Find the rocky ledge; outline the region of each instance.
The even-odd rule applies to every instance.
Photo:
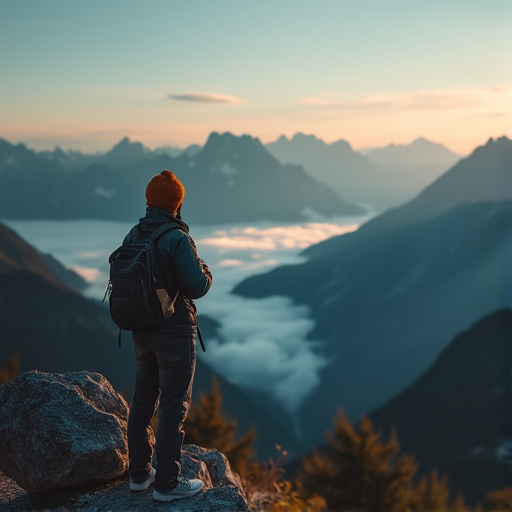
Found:
[[[203,483],[203,490],[195,496],[165,505],[155,503],[151,495],[152,487],[140,493],[131,493],[128,486],[126,430],[128,407],[123,398],[114,391],[106,379],[101,374],[86,372],[51,374],[33,371],[21,375],[0,389],[0,509],[13,512],[33,510],[130,511],[156,511],[167,510],[193,512],[224,512],[248,510],[246,497],[238,475],[232,471],[225,456],[216,450],[209,450],[193,445],[185,445],[182,454],[183,475],[188,478],[199,478]]]

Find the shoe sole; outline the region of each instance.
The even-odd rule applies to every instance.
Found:
[[[155,470],[153,469],[150,476],[147,480],[140,484],[130,482],[129,487],[131,492],[138,492],[146,490],[154,481],[155,477]]]
[[[155,501],[164,502],[170,502],[181,499],[187,498],[195,495],[201,491],[202,487],[200,487],[200,488],[194,491],[187,494],[178,495],[178,494],[171,495],[167,495],[159,493],[156,491],[153,492],[153,498]]]

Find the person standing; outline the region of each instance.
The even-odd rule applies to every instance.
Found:
[[[196,360],[195,340],[197,332],[196,309],[193,300],[204,296],[211,287],[212,277],[208,267],[198,255],[194,240],[190,237],[188,227],[181,219],[180,213],[185,193],[185,187],[171,171],[165,170],[150,180],[145,191],[147,204],[146,213],[124,239],[123,244],[147,237],[162,224],[174,224],[176,228],[165,232],[156,242],[157,261],[166,290],[170,297],[175,297],[174,313],[163,321],[157,328],[146,332],[132,332],[136,363],[136,377],[135,392],[128,419],[128,435],[130,490],[136,492],[146,490],[154,480],[153,498],[157,501],[167,502],[193,495],[202,490],[201,480],[189,480],[182,476],[180,458],[185,433],[183,426],[189,411]],[[155,445],[156,465],[152,468],[153,451],[148,438],[148,428],[158,403],[158,426]]]

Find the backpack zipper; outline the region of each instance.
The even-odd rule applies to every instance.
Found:
[[[102,301],[102,305],[104,303],[108,295],[109,298],[112,292],[112,285],[110,279],[107,284],[107,287]]]

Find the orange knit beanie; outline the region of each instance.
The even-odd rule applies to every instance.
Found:
[[[174,214],[183,201],[185,193],[185,188],[172,171],[165,170],[153,177],[147,185],[145,193],[148,206],[162,208]]]

